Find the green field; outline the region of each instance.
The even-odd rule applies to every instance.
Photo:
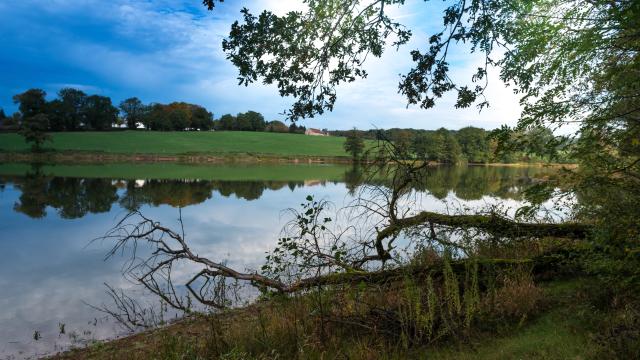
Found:
[[[232,154],[269,155],[288,157],[303,156],[339,157],[348,156],[343,149],[344,137],[325,137],[275,133],[255,132],[165,132],[139,131],[119,131],[117,132],[70,132],[52,133],[53,143],[45,143],[45,148],[62,152],[78,152],[103,153],[123,155],[136,154],[171,155],[201,154],[206,155],[228,155]],[[28,152],[30,147],[23,141],[22,137],[16,134],[0,134],[0,152]]]

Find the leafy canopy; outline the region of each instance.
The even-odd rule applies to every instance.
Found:
[[[603,227],[598,237],[605,242],[604,249],[631,264],[633,255],[640,252],[640,209],[633,205],[640,201],[640,34],[640,2],[627,0],[449,0],[442,16],[442,28],[431,36],[421,49],[412,49],[413,68],[399,78],[398,88],[410,104],[426,109],[433,107],[438,99],[451,92],[457,95],[456,108],[463,108],[475,105],[482,109],[492,100],[484,97],[489,67],[499,68],[501,80],[510,85],[519,96],[523,111],[515,129],[504,127],[493,134],[498,140],[496,151],[530,147],[539,152],[553,152],[563,149],[563,143],[571,143],[571,157],[581,162],[568,192],[582,195],[576,214]],[[380,57],[386,47],[406,45],[412,32],[388,14],[389,7],[405,5],[403,0],[300,0],[308,6],[305,11],[278,16],[269,11],[254,16],[248,9],[243,9],[244,21],[234,23],[223,47],[232,63],[238,68],[240,85],[258,81],[277,85],[281,95],[294,97],[295,101],[287,113],[292,120],[314,116],[333,109],[338,95],[336,89],[339,84],[365,78],[364,63],[369,56]],[[463,84],[451,80],[448,56],[455,45],[484,57],[483,65]],[[484,144],[466,142],[464,150],[469,151],[469,146],[484,148]],[[453,160],[461,149],[445,149]],[[569,136],[559,137],[556,130],[564,127]],[[621,212],[615,209],[621,204],[627,204]],[[612,219],[611,214],[623,215]]]

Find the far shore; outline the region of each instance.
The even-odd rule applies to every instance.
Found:
[[[298,156],[292,155],[285,156],[276,154],[231,153],[209,154],[178,154],[174,155],[158,154],[118,154],[99,152],[67,151],[46,151],[41,153],[21,152],[0,152],[0,163],[34,163],[57,164],[89,164],[112,163],[170,163],[193,164],[275,164],[279,163],[294,164],[353,164],[354,160],[350,157],[344,156],[314,156],[302,155]],[[501,163],[472,163],[462,162],[456,165],[500,167],[563,167],[571,169],[577,168],[578,164],[566,163],[529,162]],[[433,166],[449,165],[443,163],[429,162]]]
[[[39,153],[20,152],[0,153],[0,163],[41,163],[64,164],[126,163],[183,163],[202,164],[255,163],[268,163],[335,164],[350,164],[354,161],[350,157],[332,156],[310,156],[306,155],[294,156],[287,156],[271,154],[231,153],[209,154],[178,154],[174,155],[158,154],[120,154],[97,152],[52,151]]]
[[[34,163],[57,164],[90,164],[113,163],[170,163],[193,164],[275,164],[279,163],[294,164],[353,164],[354,160],[347,156],[324,156],[294,155],[239,153],[221,153],[217,154],[191,153],[171,155],[163,154],[122,154],[99,152],[75,151],[46,151],[41,153],[21,152],[0,152],[0,163]],[[456,165],[502,167],[563,167],[571,169],[577,168],[578,164],[565,163],[531,162],[497,163],[472,163],[462,162]],[[449,165],[443,163],[429,162],[433,166]]]

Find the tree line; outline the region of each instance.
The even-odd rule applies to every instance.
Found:
[[[288,126],[283,122],[278,120],[266,121],[263,115],[254,111],[248,111],[248,112],[235,115],[227,114],[223,115],[218,119],[213,121],[213,129],[217,131],[250,131],[265,132],[288,133],[295,133],[302,134],[306,132],[306,127],[292,123]]]
[[[8,117],[0,108],[0,129],[8,131],[18,131],[26,127],[52,132],[61,131],[104,131],[116,128],[141,129],[164,131],[206,130],[257,131],[288,133],[304,133],[307,128],[295,124],[287,125],[279,120],[265,121],[264,116],[258,112],[252,111],[235,115],[227,114],[214,121],[214,115],[205,108],[199,105],[182,102],[144,104],[138,97],[125,98],[117,107],[108,96],[89,95],[81,90],[72,88],[63,88],[57,93],[57,97],[49,102],[46,98],[47,94],[43,89],[30,89],[13,97],[13,102],[18,105],[19,111]]]
[[[436,130],[406,129],[393,128],[386,130],[373,129],[367,130],[330,131],[331,136],[346,136],[345,150],[357,158],[364,152],[364,140],[384,140],[392,142],[399,153],[406,158],[415,158],[442,163],[456,164],[461,162],[476,163],[501,162],[505,163],[554,160],[561,162],[571,161],[566,154],[566,144],[555,144],[556,148],[552,149],[548,146],[554,138],[553,134],[548,128],[537,127],[518,132],[514,132],[510,141],[502,141],[520,145],[517,150],[514,146],[507,148],[500,148],[496,130],[490,131],[480,128],[470,126],[455,130],[450,130],[442,128]]]
[[[207,130],[212,128],[213,122],[213,114],[201,106],[182,102],[175,102],[168,104],[161,104],[157,103],[145,104],[136,97],[129,98],[121,102],[118,106],[114,105],[110,97],[99,95],[89,95],[81,90],[72,88],[63,88],[57,93],[57,97],[49,102],[46,98],[47,94],[43,89],[30,89],[13,97],[13,102],[18,105],[19,111],[7,118],[4,112],[0,113],[0,119],[3,130],[19,130],[32,122],[37,121],[42,129],[49,131],[79,131],[83,130],[100,131],[110,130],[115,127],[125,127],[131,129],[144,128],[154,130]]]

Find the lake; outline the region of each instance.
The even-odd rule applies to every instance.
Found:
[[[243,269],[259,269],[267,251],[273,248],[283,225],[288,220],[281,210],[300,205],[308,195],[329,200],[338,208],[349,203],[359,184],[358,169],[337,165],[211,165],[150,164],[56,165],[0,164],[0,310],[0,358],[28,358],[127,334],[127,330],[95,307],[110,305],[106,284],[152,306],[160,302],[124,276],[121,271],[129,257],[121,253],[105,261],[105,256],[114,244],[107,241],[91,241],[103,235],[131,210],[139,210],[146,216],[175,229],[181,211],[187,241],[198,253]],[[452,205],[476,208],[499,202],[516,209],[522,202],[522,189],[553,172],[549,169],[537,167],[440,167],[433,170],[420,189],[424,194],[424,209],[442,211]],[[170,318],[173,312],[167,311],[163,316]]]

